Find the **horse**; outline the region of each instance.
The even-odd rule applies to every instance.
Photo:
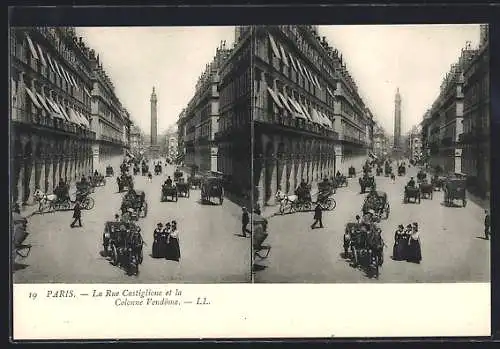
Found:
[[[52,208],[57,200],[58,200],[58,196],[55,194],[47,194],[43,192],[39,189],[34,190],[34,199],[39,202],[39,211],[42,211],[44,205],[48,204],[47,205]]]
[[[279,190],[276,193],[275,198],[280,204],[280,212],[284,213],[284,208],[287,204],[291,204],[295,203],[298,199],[298,196],[296,195],[287,195],[283,192]]]

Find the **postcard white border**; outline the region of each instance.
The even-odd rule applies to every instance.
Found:
[[[489,283],[458,284],[325,284],[321,285],[305,284],[251,284],[202,285],[168,284],[164,285],[46,284],[13,284],[13,330],[14,340],[123,339],[169,339],[295,337],[401,337],[491,336],[491,295]],[[169,300],[178,299],[182,305],[128,306],[115,306],[116,297],[91,297],[94,289],[99,291],[114,290],[120,293],[119,298],[123,298],[123,290],[173,290]],[[76,297],[69,298],[47,297],[47,291],[72,290]],[[38,294],[36,299],[30,299],[29,292]],[[175,297],[175,289],[183,293]],[[79,296],[83,292],[90,296]],[[127,297],[131,300],[140,298]]]

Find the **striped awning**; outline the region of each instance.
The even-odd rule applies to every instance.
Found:
[[[43,109],[42,105],[39,102],[37,98],[33,92],[27,87],[25,85],[25,89],[34,105],[39,109]]]
[[[90,129],[90,124],[86,116],[81,113],[77,111],[77,112],[81,118],[83,123],[86,128]]]
[[[317,124],[321,124],[320,125],[324,123],[324,121],[322,121],[322,117],[318,114],[317,110],[313,108],[311,112],[312,119],[313,119],[312,121]]]
[[[269,38],[274,55],[278,58],[281,58],[278,47],[273,37],[269,34]]]
[[[293,111],[288,102],[286,97],[282,94],[278,92],[278,95],[280,99],[282,102],[282,103],[285,107],[290,113],[293,113]]]
[[[293,106],[296,111],[296,112],[292,114],[296,117],[302,118],[303,119],[307,119],[307,118],[302,110],[300,106],[292,97],[288,97],[288,101],[289,100],[291,105]]]
[[[32,41],[29,35],[27,33],[26,35],[26,39],[27,39],[30,50],[33,57],[34,58],[38,60],[39,58],[38,54]]]
[[[274,90],[273,90],[269,87],[268,86],[268,91],[274,101],[275,104],[281,109],[283,109],[284,108],[277,95]]]
[[[51,115],[52,111],[50,107],[48,106],[47,102],[43,96],[37,92],[36,93],[35,91],[36,95],[46,111]]]

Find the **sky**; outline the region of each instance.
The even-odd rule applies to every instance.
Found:
[[[349,26],[319,26],[319,34],[326,37],[328,42],[341,52],[351,75],[356,82],[360,95],[376,119],[389,134],[393,134],[394,120],[394,94],[399,87],[402,98],[402,134],[422,120],[423,115],[437,97],[442,80],[452,64],[456,62],[465,43],[470,40],[472,48],[477,47],[479,40],[479,25],[355,25]],[[154,85],[158,99],[158,133],[162,132],[175,123],[179,114],[193,96],[197,80],[215,54],[216,49],[224,39],[228,47],[232,46],[234,39],[234,27],[107,27],[103,28],[77,28],[77,32],[84,37],[84,41],[99,54],[104,68],[114,84],[117,96],[130,113],[134,122],[147,134],[150,129],[150,96]]]

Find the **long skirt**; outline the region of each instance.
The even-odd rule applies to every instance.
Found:
[[[152,257],[155,258],[164,258],[164,255],[162,255],[161,242],[161,240],[154,240],[152,247]]]
[[[421,251],[421,246],[419,241],[418,240],[410,239],[410,242],[408,247],[407,256],[407,261],[411,262],[418,263],[422,260]]]
[[[177,238],[170,238],[170,242],[166,245],[166,253],[165,257],[167,260],[178,261],[180,260],[180,248],[179,243]]]
[[[407,247],[408,243],[406,239],[402,239],[400,238],[395,241],[393,248],[393,259],[398,261],[406,259],[406,257]]]

